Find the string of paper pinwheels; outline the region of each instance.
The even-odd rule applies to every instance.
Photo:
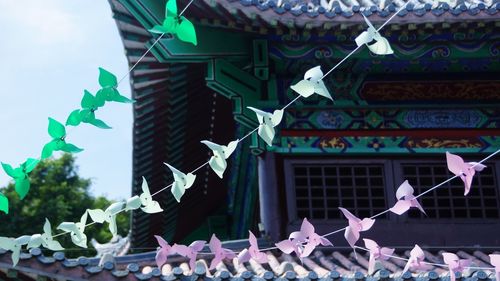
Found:
[[[257,116],[260,125],[241,139],[230,142],[227,146],[220,145],[207,141],[201,141],[213,151],[213,156],[205,163],[187,175],[167,164],[174,176],[174,183],[151,195],[145,178],[142,185],[143,193],[139,196],[134,196],[123,202],[114,203],[105,210],[98,209],[85,211],[79,223],[63,222],[57,227],[64,232],[52,236],[50,221],[46,220],[43,234],[13,238],[0,237],[0,247],[11,251],[14,264],[18,263],[21,247],[26,244],[28,249],[41,246],[53,250],[63,250],[62,246],[52,238],[69,233],[74,244],[81,247],[86,247],[85,227],[98,223],[108,222],[111,234],[116,235],[116,216],[119,212],[140,209],[147,213],[155,213],[163,211],[157,202],[151,197],[170,187],[174,196],[179,202],[186,189],[192,186],[196,178],[194,172],[208,164],[221,179],[227,165],[226,160],[241,141],[256,131],[267,144],[271,145],[275,134],[274,127],[280,123],[285,109],[300,97],[306,97],[316,94],[332,99],[322,80],[326,76],[363,45],[367,45],[370,50],[376,54],[391,54],[392,50],[387,40],[378,31],[409,3],[408,2],[377,30],[365,17],[369,29],[358,36],[355,41],[358,47],[324,75],[318,65],[305,73],[304,80],[290,87],[300,95],[283,108],[270,113],[251,107]],[[415,199],[457,177],[461,177],[464,182],[467,195],[474,172],[483,168],[481,163],[498,153],[500,149],[478,163],[465,163],[459,156],[447,154],[448,166],[455,176],[417,196],[413,196],[413,188],[406,182],[401,185],[397,193],[398,201],[394,207],[370,218],[359,219],[347,210],[340,208],[350,223],[348,227],[320,236],[314,232],[314,227],[305,218],[300,231],[291,234],[290,238],[276,244],[276,248],[288,253],[294,252],[301,257],[306,257],[319,245],[332,245],[325,237],[344,230],[346,239],[354,249],[361,232],[370,229],[375,222],[374,218],[389,211],[400,215],[413,206],[423,210]],[[100,105],[102,100],[99,96],[93,97],[90,93],[86,92],[82,101],[82,110],[73,111],[67,123],[72,124],[89,123],[102,128],[110,127],[103,122],[95,118],[94,112]],[[176,5],[172,4],[175,0],[167,1],[166,18],[162,26],[153,28],[162,36],[167,32],[175,34],[182,40],[196,44],[196,42],[179,34],[191,29],[188,24],[181,24],[186,21],[180,14],[176,16]],[[162,238],[157,236],[160,247],[157,257],[158,264],[166,260],[169,254],[176,253],[188,257],[192,267],[197,254],[205,245],[205,241],[196,241],[189,246],[177,245],[170,246]],[[74,150],[65,141],[65,131],[63,126],[57,122],[49,122],[49,134],[54,138],[48,145],[46,155],[55,150]],[[221,243],[214,234],[208,244],[214,256],[210,268],[214,268],[217,263],[226,258],[234,258],[237,254],[221,247]],[[240,252],[237,259],[243,262],[253,259],[259,262],[265,262],[264,254],[259,251],[255,236],[250,232],[250,247]],[[114,99],[118,93],[116,89],[116,77],[111,74],[101,80],[111,81],[112,86],[100,92],[103,98]],[[444,258],[451,270],[462,268],[468,266],[451,253]],[[364,241],[373,258],[388,256],[388,251],[375,252],[379,248],[375,241]],[[21,171],[26,175],[37,165],[31,160],[23,163]],[[93,222],[86,224],[88,214]],[[496,258],[492,257],[492,264],[496,263]],[[176,20],[172,22],[169,18],[173,16]],[[105,88],[99,79],[101,86]]]
[[[181,12],[177,15],[177,7],[176,0],[169,0],[166,5],[165,18],[162,25],[154,26],[150,31],[153,33],[160,33],[160,35],[152,45],[129,70],[119,81],[113,73],[99,67],[99,83],[101,87],[94,96],[89,91],[85,90],[81,103],[81,109],[77,109],[71,112],[66,121],[66,126],[78,126],[82,123],[86,123],[102,129],[111,129],[111,127],[104,122],[96,117],[96,111],[104,106],[106,102],[132,103],[133,101],[121,95],[117,89],[119,85],[151,50],[165,34],[169,34],[176,35],[180,40],[197,45],[196,33],[193,24],[182,15],[194,0],[191,0]],[[30,190],[30,181],[29,174],[33,171],[40,161],[48,158],[52,155],[54,151],[61,151],[71,153],[77,153],[83,151],[83,149],[73,144],[66,142],[67,134],[65,126],[61,123],[54,119],[49,117],[48,133],[52,140],[43,146],[40,158],[29,158],[15,169],[9,164],[1,163],[2,167],[7,175],[11,177],[15,183],[15,190],[22,201]],[[9,200],[4,194],[0,192],[0,210],[7,214],[9,211]]]

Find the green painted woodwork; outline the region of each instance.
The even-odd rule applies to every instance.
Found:
[[[196,23],[193,18],[193,23],[195,27],[197,36],[197,46],[187,42],[182,42],[166,34],[151,51],[154,56],[161,62],[196,62],[205,61],[212,58],[221,57],[228,59],[240,59],[250,57],[252,43],[250,38],[244,34],[239,32],[228,32],[219,28],[209,27]],[[158,1],[146,0],[142,1],[122,0],[120,1],[147,30],[148,30],[161,23],[165,13],[165,5],[166,1]],[[150,40],[147,47],[150,47],[155,40]],[[224,45],[219,43],[224,41]],[[185,17],[189,18],[188,13]]]
[[[198,46],[192,44],[180,41],[173,38],[160,39],[160,40],[151,51],[160,62],[202,62],[214,58],[222,57],[228,60],[236,60],[248,58],[251,53],[251,41],[248,37],[241,33],[234,32],[228,33],[223,30],[199,25],[195,25],[198,37]],[[151,46],[151,41],[147,47]],[[224,45],[219,43],[224,41]]]
[[[207,81],[207,86],[213,89],[224,96],[232,100],[234,105],[233,109],[235,121],[236,120],[249,128],[253,128],[258,125],[254,112],[253,112],[245,107],[250,106],[259,107],[259,101],[265,99],[266,83],[256,78],[250,74],[240,69],[234,65],[222,59],[216,59],[209,62],[208,66]]]
[[[231,172],[228,178],[229,179],[228,186],[229,190],[228,195],[229,202],[228,207],[228,212],[234,219],[239,219],[230,225],[229,234],[232,239],[240,238],[244,238],[248,237],[247,229],[251,229],[255,226],[252,225],[257,209],[258,200],[257,159],[253,156],[251,151],[247,149],[254,141],[246,139],[236,150],[233,154],[233,158],[230,163],[231,167]],[[248,132],[243,126],[238,126],[236,134],[239,139]]]

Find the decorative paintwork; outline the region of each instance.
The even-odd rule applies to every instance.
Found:
[[[500,122],[500,110],[476,109],[446,109],[441,109],[371,109],[346,109],[342,110],[308,109],[292,111],[286,112],[285,125],[281,128],[289,130],[302,130],[306,129],[319,130],[323,130],[340,129],[344,130],[359,129],[426,129],[439,128],[446,129],[469,128],[495,128],[497,122]]]
[[[382,153],[386,154],[417,153],[443,153],[447,151],[465,153],[479,153],[477,152],[490,153],[496,151],[500,145],[500,137],[466,137],[460,138],[420,137],[386,137],[374,136],[352,137],[328,137],[315,136],[311,137],[281,137],[281,147],[274,148],[274,152],[285,153],[332,153],[367,154]]]

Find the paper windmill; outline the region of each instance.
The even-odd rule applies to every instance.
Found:
[[[9,211],[9,202],[7,197],[2,193],[0,193],[0,211],[4,211],[7,215]]]
[[[198,240],[193,242],[188,246],[175,244],[172,246],[172,250],[178,254],[180,255],[188,258],[191,270],[194,270],[197,255],[204,247],[206,243],[207,242]]]
[[[368,19],[363,15],[365,21],[368,26],[368,29],[360,34],[355,40],[358,47],[364,44],[366,44],[369,50],[375,54],[382,55],[393,54],[393,51],[387,39],[381,36],[381,35],[374,27]],[[375,43],[369,45],[373,40]]]
[[[247,262],[251,259],[260,264],[263,264],[268,262],[267,254],[260,252],[258,245],[257,240],[254,234],[250,231],[249,232],[249,239],[250,247],[247,249],[245,249],[238,254],[238,261],[240,264],[246,262]]]
[[[48,249],[55,251],[60,251],[65,249],[60,245],[61,244],[57,241],[53,240],[52,230],[51,229],[51,225],[48,219],[46,219],[43,227],[44,233],[42,234],[36,234],[32,235],[28,243],[27,248],[29,249],[42,246]]]
[[[174,182],[172,185],[171,191],[178,203],[179,202],[181,198],[184,194],[186,189],[190,188],[193,184],[197,176],[191,173],[185,174],[181,172],[167,163],[163,163],[172,171],[174,178]]]
[[[363,239],[365,246],[369,251],[370,252],[368,270],[368,274],[372,275],[375,269],[375,263],[377,259],[386,260],[388,260],[392,254],[393,254],[395,249],[391,248],[381,247],[374,241],[370,239]]]
[[[413,194],[414,190],[407,180],[401,184],[397,190],[396,197],[398,200],[394,206],[389,210],[396,214],[400,215],[408,211],[411,207],[415,207],[419,209],[422,213],[426,214],[424,210]]]
[[[191,43],[196,46],[197,42],[196,32],[193,24],[187,19],[183,16],[178,16],[176,0],[168,0],[166,4],[165,14],[165,18],[162,25],[155,25],[152,29],[148,30],[153,33],[162,34],[168,33],[176,36],[182,41],[186,42]]]
[[[372,227],[375,222],[375,219],[365,218],[362,220],[358,218],[351,213],[346,209],[339,207],[339,208],[348,220],[349,226],[345,230],[344,236],[350,246],[354,248],[355,243],[359,240],[360,236],[360,232],[368,230]]]
[[[12,253],[11,257],[13,264],[13,266],[16,266],[19,261],[20,253],[22,246],[28,244],[31,238],[30,236],[24,235],[26,236],[21,236],[17,238],[14,238],[0,237],[0,248],[11,251]]]
[[[288,254],[295,250],[297,256],[301,258],[309,256],[312,252],[318,245],[329,246],[333,246],[331,242],[327,239],[321,236],[316,233],[313,225],[304,217],[300,230],[295,232],[291,233],[288,239],[276,244],[279,249]]]
[[[72,144],[66,143],[65,139],[66,137],[66,132],[65,128],[62,124],[55,120],[49,117],[49,121],[48,132],[53,139],[43,147],[41,159],[45,159],[51,156],[54,151],[62,151],[71,153],[75,153],[83,151],[83,149],[79,148]]]
[[[99,68],[99,82],[101,89],[97,92],[95,101],[97,106],[99,107],[103,106],[106,101],[110,101],[124,103],[131,103],[135,100],[131,100],[126,97],[122,96],[117,89],[118,85],[116,76],[111,73],[103,68]]]
[[[113,236],[113,237],[117,235],[116,215],[121,211],[124,204],[123,202],[117,202],[112,204],[104,211],[100,209],[87,210],[92,220],[93,221],[97,223],[103,223],[104,221],[108,222],[109,226],[109,229]]]
[[[172,246],[169,245],[161,236],[155,235],[154,237],[156,238],[160,247],[157,251],[155,258],[157,266],[161,270],[162,265],[165,264],[169,255],[173,255],[175,253]]]
[[[77,109],[71,112],[66,122],[66,125],[77,126],[82,122],[90,124],[103,129],[111,129],[111,127],[101,120],[96,118],[95,111],[101,106],[97,98],[92,95],[91,93],[84,89],[84,95],[81,101],[82,110]]]
[[[462,179],[464,183],[465,188],[464,195],[465,197],[470,191],[471,185],[473,177],[475,174],[475,172],[480,172],[487,166],[473,162],[465,163],[463,159],[459,156],[446,152],[447,165],[449,170],[454,174]]]
[[[322,82],[323,73],[320,66],[315,66],[317,67],[312,68],[305,72],[303,80],[292,86],[290,88],[296,92],[303,97],[307,98],[315,93],[319,95],[327,98],[333,100],[330,94],[323,81]]]
[[[490,264],[494,266],[495,268],[496,280],[500,280],[500,255],[498,254],[491,254],[489,255],[490,259]]]
[[[450,253],[445,253],[442,253],[444,261],[444,263],[448,265],[449,269],[450,279],[450,281],[455,281],[455,272],[461,272],[467,267],[471,264],[471,261],[467,259],[459,259],[459,258],[456,254]]]
[[[87,238],[85,233],[84,232],[86,225],[88,214],[87,216],[87,211],[85,211],[80,220],[81,221],[76,223],[72,222],[63,222],[56,228],[70,233],[71,239],[74,244],[78,246],[83,248],[87,248]]]
[[[231,141],[227,146],[216,144],[206,140],[200,141],[213,151],[213,156],[209,159],[209,164],[213,171],[221,178],[223,178],[223,174],[227,166],[227,162],[226,161],[236,148],[239,140]]]
[[[275,110],[272,114],[252,107],[247,107],[256,113],[259,124],[258,131],[259,136],[270,146],[272,146],[272,141],[274,137],[275,133],[274,127],[278,125],[281,121],[283,116],[283,110]]]
[[[36,166],[40,161],[37,159],[29,158],[17,168],[14,169],[11,165],[3,163],[1,164],[6,174],[13,178],[15,182],[15,188],[16,192],[20,197],[21,201],[29,191],[30,187],[30,180],[28,175]],[[6,213],[8,213],[8,205],[7,209]]]
[[[236,256],[234,252],[228,249],[222,248],[222,244],[220,240],[213,234],[209,243],[209,247],[211,251],[214,255],[214,257],[211,262],[209,269],[210,270],[214,269],[222,260],[227,259],[232,259]]]
[[[127,200],[125,210],[125,211],[138,209],[140,207],[143,212],[148,213],[158,213],[163,211],[158,202],[153,200],[151,195],[149,189],[146,179],[143,177],[142,185],[142,189],[143,193],[139,196],[135,195]]]
[[[425,254],[421,248],[417,245],[415,245],[413,249],[410,252],[410,256],[406,265],[403,270],[403,272],[405,272],[409,270],[409,269],[415,271],[425,271],[429,269],[429,265],[428,265],[423,262],[425,258]]]

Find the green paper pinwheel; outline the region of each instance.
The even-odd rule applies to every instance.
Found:
[[[0,193],[0,211],[2,211],[7,214],[8,214],[9,210],[9,202],[7,197],[2,193]]]
[[[120,95],[119,91],[117,90],[118,84],[116,76],[103,68],[99,68],[99,80],[98,78],[99,83],[102,88],[97,92],[96,97],[96,106],[100,107],[103,106],[106,101],[111,101],[123,103],[133,103],[134,101],[124,96]]]
[[[49,135],[53,138],[50,142],[45,145],[42,151],[41,159],[45,159],[51,156],[54,151],[62,151],[72,153],[76,153],[84,150],[72,144],[66,143],[65,139],[66,137],[66,131],[64,125],[53,119],[49,117],[49,122],[48,131]]]
[[[168,0],[166,4],[165,18],[162,25],[155,25],[152,29],[148,30],[153,33],[163,34],[168,33],[176,36],[182,41],[186,42],[191,43],[196,46],[197,42],[196,32],[193,24],[189,20],[182,16],[178,16],[176,0]]]
[[[10,164],[1,163],[1,164],[6,174],[13,178],[15,182],[15,189],[21,200],[24,198],[29,191],[30,187],[30,180],[28,175],[36,166],[40,161],[37,159],[29,158],[17,168],[14,169]]]
[[[84,89],[84,95],[81,101],[82,110],[74,110],[69,116],[65,125],[78,126],[81,122],[91,124],[99,128],[106,129],[111,129],[111,127],[101,120],[96,118],[95,112],[99,107],[99,102],[96,97],[94,97],[91,93]]]

